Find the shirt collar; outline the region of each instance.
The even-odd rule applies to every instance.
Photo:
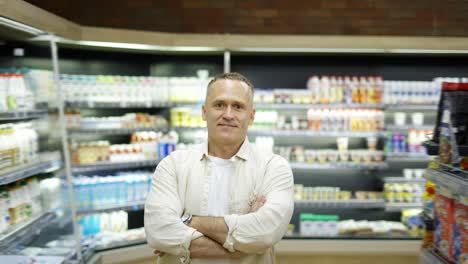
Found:
[[[249,156],[249,152],[250,144],[248,138],[246,137],[243,143],[238,151],[234,156],[234,157],[238,157],[244,160],[248,160]],[[208,157],[208,143],[206,140],[202,145],[202,150],[200,160],[201,160]]]

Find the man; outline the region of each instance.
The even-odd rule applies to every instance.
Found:
[[[152,185],[145,204],[145,229],[149,245],[154,248],[159,256],[159,263],[274,263],[273,247],[285,233],[293,211],[293,179],[291,170],[286,160],[277,155],[260,152],[255,146],[250,144],[246,136],[248,127],[254,122],[255,110],[253,106],[253,86],[247,78],[237,73],[230,73],[217,76],[208,85],[205,103],[202,109],[203,119],[207,122],[208,136],[207,142],[198,148],[174,152],[160,162],[152,178]]]

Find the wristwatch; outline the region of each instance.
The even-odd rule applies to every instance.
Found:
[[[192,219],[192,214],[188,213],[184,213],[181,217],[181,221],[186,225],[189,225],[191,223]]]

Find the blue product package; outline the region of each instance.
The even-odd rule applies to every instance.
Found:
[[[399,141],[399,148],[400,152],[406,152],[407,150],[407,139],[406,141],[407,137],[406,134],[402,133],[400,133],[398,143]]]
[[[400,137],[399,138],[399,133],[393,133],[392,139],[393,151],[394,153],[398,153],[401,152],[400,149],[400,145],[399,141]]]

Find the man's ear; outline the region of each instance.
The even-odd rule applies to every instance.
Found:
[[[207,120],[206,117],[206,110],[205,105],[202,105],[202,118],[205,122]]]
[[[256,110],[257,109],[253,108],[250,114],[249,126],[250,125],[252,125],[254,121],[255,117]]]

